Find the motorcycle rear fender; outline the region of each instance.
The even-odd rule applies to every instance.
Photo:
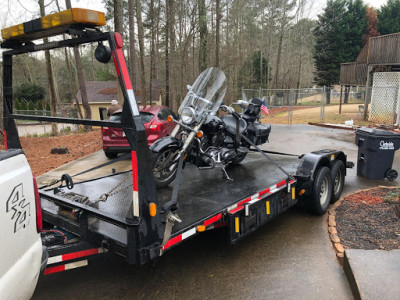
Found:
[[[150,151],[157,153],[161,151],[163,149],[167,147],[175,146],[179,148],[180,148],[183,146],[183,142],[175,137],[168,136],[157,140],[149,147]]]

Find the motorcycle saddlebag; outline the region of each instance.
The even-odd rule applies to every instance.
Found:
[[[248,138],[256,145],[260,145],[268,141],[268,139],[271,129],[271,125],[267,124],[256,124],[252,123],[254,124],[249,124],[247,129],[248,133]]]

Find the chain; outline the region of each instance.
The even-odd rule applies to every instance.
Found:
[[[131,178],[131,176],[128,172],[124,179],[115,186],[110,190],[107,192],[102,194],[95,202],[102,201],[106,201],[108,198],[109,197],[117,194],[133,185],[133,182],[130,184],[124,187],[120,188],[127,180]]]

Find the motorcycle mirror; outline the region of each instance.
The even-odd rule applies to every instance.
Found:
[[[191,90],[192,88],[192,86],[191,85],[187,85],[187,90]]]
[[[95,59],[102,63],[107,63],[110,61],[111,57],[111,49],[101,43],[99,43],[95,50]]]

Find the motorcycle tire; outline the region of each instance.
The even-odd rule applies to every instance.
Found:
[[[152,163],[153,167],[153,173],[157,188],[167,187],[176,177],[178,162],[163,169],[157,172],[156,170],[158,166],[159,166],[173,155],[178,149],[177,147],[167,147],[158,152],[151,152]]]

